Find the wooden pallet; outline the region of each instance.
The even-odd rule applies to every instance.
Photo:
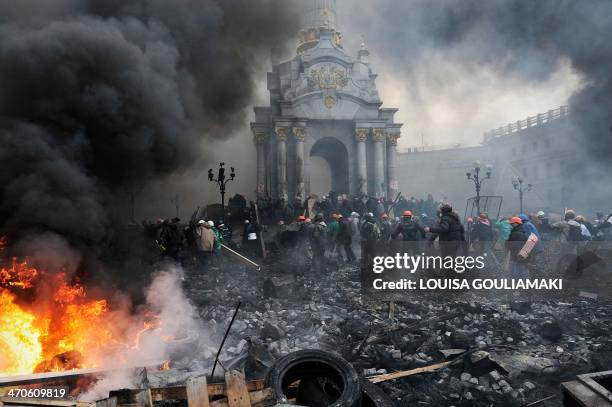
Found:
[[[266,407],[276,405],[270,388],[265,388],[263,380],[246,381],[243,373],[239,371],[226,371],[225,376],[225,383],[216,383],[208,384],[205,376],[195,377],[188,380],[186,385],[182,386],[142,389],[128,389],[111,391],[108,398],[90,403],[67,400],[35,399],[0,397],[0,404],[11,406],[90,407],[153,407],[153,403],[168,400],[187,400],[188,407]]]
[[[196,377],[188,380],[185,386],[179,386],[141,390],[124,390],[111,392],[109,398],[95,402],[95,407],[126,407],[130,406],[145,407],[152,407],[153,403],[165,400],[187,400],[189,407],[263,407],[275,405],[270,388],[265,388],[262,380],[252,381],[246,381],[243,373],[238,371],[226,371],[225,376],[225,383],[216,383],[208,384],[205,376]]]

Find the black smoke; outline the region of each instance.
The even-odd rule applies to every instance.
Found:
[[[287,3],[281,0],[186,0],[182,1],[148,0],[121,1],[107,0],[41,2],[26,0],[0,4],[0,146],[0,230],[50,230],[86,246],[97,245],[107,233],[111,217],[110,198],[115,191],[168,175],[189,167],[199,155],[201,140],[227,137],[243,123],[254,92],[253,72],[266,61],[270,48],[281,46],[294,37],[297,18]]]
[[[575,195],[582,184],[592,193],[596,188],[607,193],[612,185],[608,175],[612,169],[612,71],[612,2],[605,0],[578,1],[566,0],[493,0],[489,1],[469,0],[460,1],[446,0],[432,2],[425,0],[381,0],[364,6],[363,2],[350,2],[346,9],[351,14],[340,20],[343,25],[353,30],[365,30],[367,42],[371,49],[379,49],[385,64],[396,67],[397,78],[409,88],[417,80],[413,75],[420,63],[433,55],[441,55],[450,65],[477,72],[483,69],[492,70],[500,77],[508,76],[536,87],[556,72],[560,63],[569,61],[571,66],[584,80],[585,86],[568,100],[575,137],[573,148],[577,153],[583,153],[576,162],[568,166],[568,177],[574,177],[572,189]],[[584,182],[597,177],[598,187]],[[454,81],[450,71],[447,81]],[[590,166],[590,171],[581,171]]]

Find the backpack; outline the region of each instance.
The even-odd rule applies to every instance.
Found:
[[[324,238],[326,234],[326,227],[320,223],[314,224],[314,228],[312,233],[315,240],[320,240]]]
[[[567,236],[567,241],[580,241],[584,240],[582,233],[581,227],[580,226],[569,223],[569,228]]]
[[[379,227],[378,224],[369,222],[365,222],[363,226],[363,236],[366,240],[371,241],[375,241],[380,240],[381,236],[381,232]]]

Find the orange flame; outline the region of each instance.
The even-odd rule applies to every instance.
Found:
[[[24,311],[14,303],[15,295],[4,289],[0,288],[0,320],[2,327],[0,331],[0,344],[2,348],[2,352],[0,355],[0,373],[6,373],[10,374],[32,372],[35,366],[40,362],[42,354],[41,332],[35,325],[36,316]]]
[[[12,264],[10,268],[0,268],[0,285],[8,286],[12,286],[20,288],[31,288],[33,280],[37,277],[38,273],[36,269],[28,266],[27,262],[18,262],[16,257],[12,257]]]
[[[156,332],[160,324],[153,316],[148,316],[143,328],[133,336],[115,326],[117,321],[112,316],[106,299],[90,299],[84,287],[77,283],[69,283],[65,274],[61,273],[52,278],[28,265],[27,261],[19,262],[14,257],[9,268],[0,268],[0,347],[0,376],[5,375],[99,367],[109,360],[109,355],[115,356],[115,360],[126,362],[126,354],[139,348],[141,335],[148,330]],[[52,286],[53,295],[32,304],[22,304],[15,290],[36,289],[35,279],[42,275],[46,278],[37,285]],[[4,241],[0,236],[0,244]]]

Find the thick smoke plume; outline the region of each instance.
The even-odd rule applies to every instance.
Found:
[[[508,82],[539,89],[567,64],[585,81],[569,101],[582,141],[578,148],[587,147],[592,157],[606,159],[612,152],[610,128],[612,121],[612,72],[609,68],[612,58],[612,43],[608,40],[612,35],[612,3],[604,0],[581,2],[565,0],[524,1],[520,0],[466,1],[438,1],[434,3],[424,0],[399,1],[385,0],[368,3],[347,0],[339,3],[341,28],[351,31],[344,37],[360,39],[359,33],[365,32],[367,44],[378,57],[372,61],[374,66],[383,64],[393,67],[393,80],[408,88],[410,92],[418,92],[420,78],[425,77],[431,79],[434,74],[423,71],[439,72],[439,95],[414,95],[413,102],[422,98],[436,104],[452,89],[464,89],[458,100],[459,104],[470,105],[472,100],[481,100],[481,104],[455,124],[453,133],[459,133],[473,117],[483,122],[491,119],[479,113],[491,99],[503,98],[505,94],[497,91]],[[498,78],[473,86],[463,86],[469,75],[478,78]],[[505,111],[488,112],[495,117],[496,127],[507,123],[499,119]],[[544,111],[558,106],[542,101]],[[433,122],[445,119],[443,110],[439,116],[430,118]],[[568,83],[558,82],[556,88],[568,87]],[[473,133],[474,143],[482,135]],[[414,128],[406,128],[406,132],[416,132]],[[405,107],[419,110],[419,105]],[[519,115],[507,121],[522,119]],[[485,95],[488,100],[482,100],[481,95]],[[529,116],[539,112],[531,111]]]
[[[214,0],[169,2],[163,0],[109,1],[60,1],[49,4],[30,0],[0,6],[0,75],[4,78],[0,98],[0,159],[3,163],[0,175],[0,230],[51,230],[79,244],[94,246],[104,238],[110,223],[109,198],[116,191],[189,168],[199,153],[201,140],[227,137],[242,122],[254,89],[251,73],[269,55],[269,49],[292,37],[296,19],[283,1]]]
[[[186,297],[181,286],[183,271],[175,266],[166,265],[155,273],[151,284],[147,289],[146,297],[147,301],[142,307],[141,314],[152,313],[159,317],[159,328],[152,332],[145,332],[140,336],[138,348],[122,354],[112,356],[121,358],[122,363],[110,364],[111,360],[109,355],[107,368],[121,368],[109,371],[84,394],[80,396],[80,400],[91,401],[107,397],[109,391],[124,388],[140,388],[142,378],[127,367],[148,366],[154,366],[161,361],[168,360],[173,362],[183,363],[181,367],[189,367],[195,371],[201,371],[206,367],[201,365],[203,352],[210,345],[195,308]],[[136,320],[142,315],[131,316],[131,319]],[[185,361],[190,363],[186,366]]]

